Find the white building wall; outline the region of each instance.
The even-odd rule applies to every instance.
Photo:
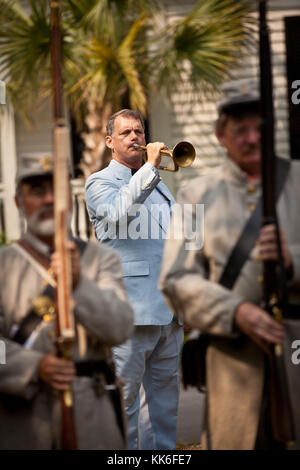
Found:
[[[158,96],[153,97],[151,101],[150,124],[151,140],[164,140],[171,148],[179,141],[185,140],[189,141],[195,146],[197,157],[192,167],[180,170],[174,177],[169,174],[162,173],[163,178],[175,195],[181,182],[207,170],[211,166],[218,164],[224,155],[224,151],[218,142],[214,134],[214,124],[217,117],[216,104],[219,100],[219,94],[215,96],[214,100],[205,100],[201,103],[196,103],[193,98],[189,100],[189,94],[188,89],[184,89],[179,93],[173,94],[170,105],[163,104],[163,98]],[[288,95],[286,73],[284,20],[285,16],[293,16],[300,15],[300,0],[282,2],[274,0],[268,2],[269,11],[267,15],[272,51],[274,90],[274,100],[276,124],[276,151],[278,155],[290,157],[288,131]],[[258,77],[258,69],[259,61],[258,52],[254,50],[252,54],[248,54],[242,58],[241,67],[232,74],[232,79]],[[183,5],[186,2],[168,0],[168,17],[171,21],[180,14],[185,14],[192,10],[193,1]],[[257,17],[257,12],[252,13]]]
[[[16,117],[16,147],[18,156],[25,153],[34,152],[51,152],[52,148],[52,111],[50,100],[43,104],[43,106],[37,109],[34,101],[32,104],[32,111],[33,119],[31,125],[25,125],[20,117]]]
[[[14,200],[15,192],[16,157],[15,128],[13,109],[7,105],[1,105],[5,109],[1,109],[0,120],[0,145],[1,167],[0,197],[3,201],[5,228],[6,241],[16,240],[19,236],[20,230],[20,225],[18,213]]]

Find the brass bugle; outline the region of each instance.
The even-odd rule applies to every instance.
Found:
[[[178,171],[179,167],[186,167],[190,166],[193,162],[195,158],[196,154],[194,146],[190,143],[186,141],[182,141],[175,145],[175,147],[171,150],[164,149],[160,150],[160,154],[168,156],[172,159],[174,164],[174,168],[162,167],[158,167],[159,169],[173,172]],[[136,148],[147,151],[147,147],[142,145],[135,144],[132,145]]]

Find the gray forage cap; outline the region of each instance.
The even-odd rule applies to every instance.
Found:
[[[223,96],[221,101],[218,106],[218,114],[228,111],[236,106],[242,106],[243,104],[258,103],[260,100],[260,95],[259,90],[258,81],[254,79],[239,79],[241,80],[236,80],[225,83],[221,88],[221,91]]]
[[[18,166],[16,177],[16,185],[18,185],[21,181],[30,177],[37,176],[52,175],[54,166],[52,153],[44,152],[32,152],[20,156]]]

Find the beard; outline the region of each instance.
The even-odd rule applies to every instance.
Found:
[[[55,233],[55,224],[53,212],[53,206],[48,208],[43,208],[38,211],[30,216],[26,217],[27,227],[32,233],[41,236],[53,236]],[[48,215],[48,218],[44,220],[41,218],[45,215]]]
[[[46,237],[50,237],[55,235],[55,227],[54,210],[54,206],[50,205],[42,208],[30,216],[26,215],[26,213],[22,199],[21,201],[19,209],[26,222],[27,229],[33,234],[39,236]],[[71,229],[72,217],[72,211],[70,210],[67,214],[67,228],[70,232]],[[45,215],[48,217],[44,219]]]

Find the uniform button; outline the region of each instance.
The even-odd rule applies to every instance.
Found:
[[[249,211],[252,212],[254,211],[256,207],[255,204],[250,204],[248,207]]]
[[[248,192],[252,193],[255,192],[256,188],[257,187],[253,184],[249,184],[248,187]]]

